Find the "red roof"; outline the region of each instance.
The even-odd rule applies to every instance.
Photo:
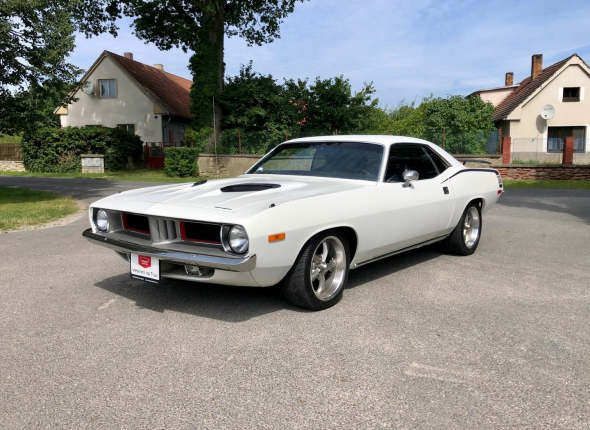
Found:
[[[106,51],[105,54],[113,59],[135,79],[151,97],[167,111],[169,115],[191,118],[195,117],[190,110],[190,89],[192,85],[192,81],[186,79],[119,55]]]
[[[503,100],[495,109],[492,119],[494,121],[504,120],[511,112],[521,104],[536,90],[549,79],[558,71],[573,57],[578,55],[574,54],[573,55],[544,69],[532,80],[530,76],[519,83],[518,87]]]

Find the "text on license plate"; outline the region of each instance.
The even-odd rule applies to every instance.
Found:
[[[132,253],[131,252],[130,271],[131,278],[154,283],[158,283],[160,276],[160,268],[159,259],[155,257]]]

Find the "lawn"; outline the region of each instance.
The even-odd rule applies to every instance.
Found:
[[[24,172],[14,172],[10,171],[0,172],[0,176],[44,177],[79,179],[89,179],[109,180],[132,181],[159,182],[170,182],[174,183],[181,182],[193,182],[204,178],[201,177],[187,177],[179,178],[166,176],[164,169],[145,169],[143,170],[132,170],[108,172],[101,174],[64,173],[46,173]]]
[[[526,188],[549,189],[586,189],[590,190],[590,180],[513,180],[505,179],[503,182],[505,189],[516,188]]]
[[[57,220],[63,217],[74,213],[78,211],[78,204],[71,198],[48,192],[31,190],[23,188],[12,188],[0,187],[0,232],[10,230],[14,230],[23,227],[38,225]]]

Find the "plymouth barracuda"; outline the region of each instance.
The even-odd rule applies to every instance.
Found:
[[[131,277],[149,282],[157,282],[162,278],[230,285],[260,287],[280,285],[287,299],[295,305],[316,310],[328,308],[336,303],[342,296],[350,270],[396,254],[440,241],[449,252],[464,256],[474,253],[480,241],[484,215],[503,194],[502,180],[495,169],[468,169],[438,146],[420,139],[396,136],[330,136],[290,140],[278,145],[240,177],[143,188],[116,194],[93,203],[89,209],[90,228],[82,234],[93,243],[112,249],[129,264]]]

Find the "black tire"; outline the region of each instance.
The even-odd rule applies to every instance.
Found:
[[[340,234],[334,231],[328,231],[317,235],[306,243],[293,266],[281,283],[283,293],[289,302],[300,307],[313,310],[322,310],[334,306],[342,297],[348,278],[350,259],[349,247],[345,238]],[[316,292],[317,288],[311,278],[312,268],[312,263],[314,263],[314,256],[318,249],[326,241],[334,240],[335,245],[341,244],[344,255],[342,260],[340,260],[338,272],[327,272],[339,277],[340,281],[335,291],[327,297],[321,299]]]
[[[466,208],[461,217],[457,225],[449,237],[446,238],[442,243],[443,247],[450,253],[462,256],[472,255],[476,250],[480,241],[483,223],[481,211],[481,204],[478,202],[471,202]],[[464,227],[467,219],[471,215],[473,215],[474,209],[477,213],[478,221],[478,227],[477,236],[474,241],[472,235],[471,240],[467,241]]]

